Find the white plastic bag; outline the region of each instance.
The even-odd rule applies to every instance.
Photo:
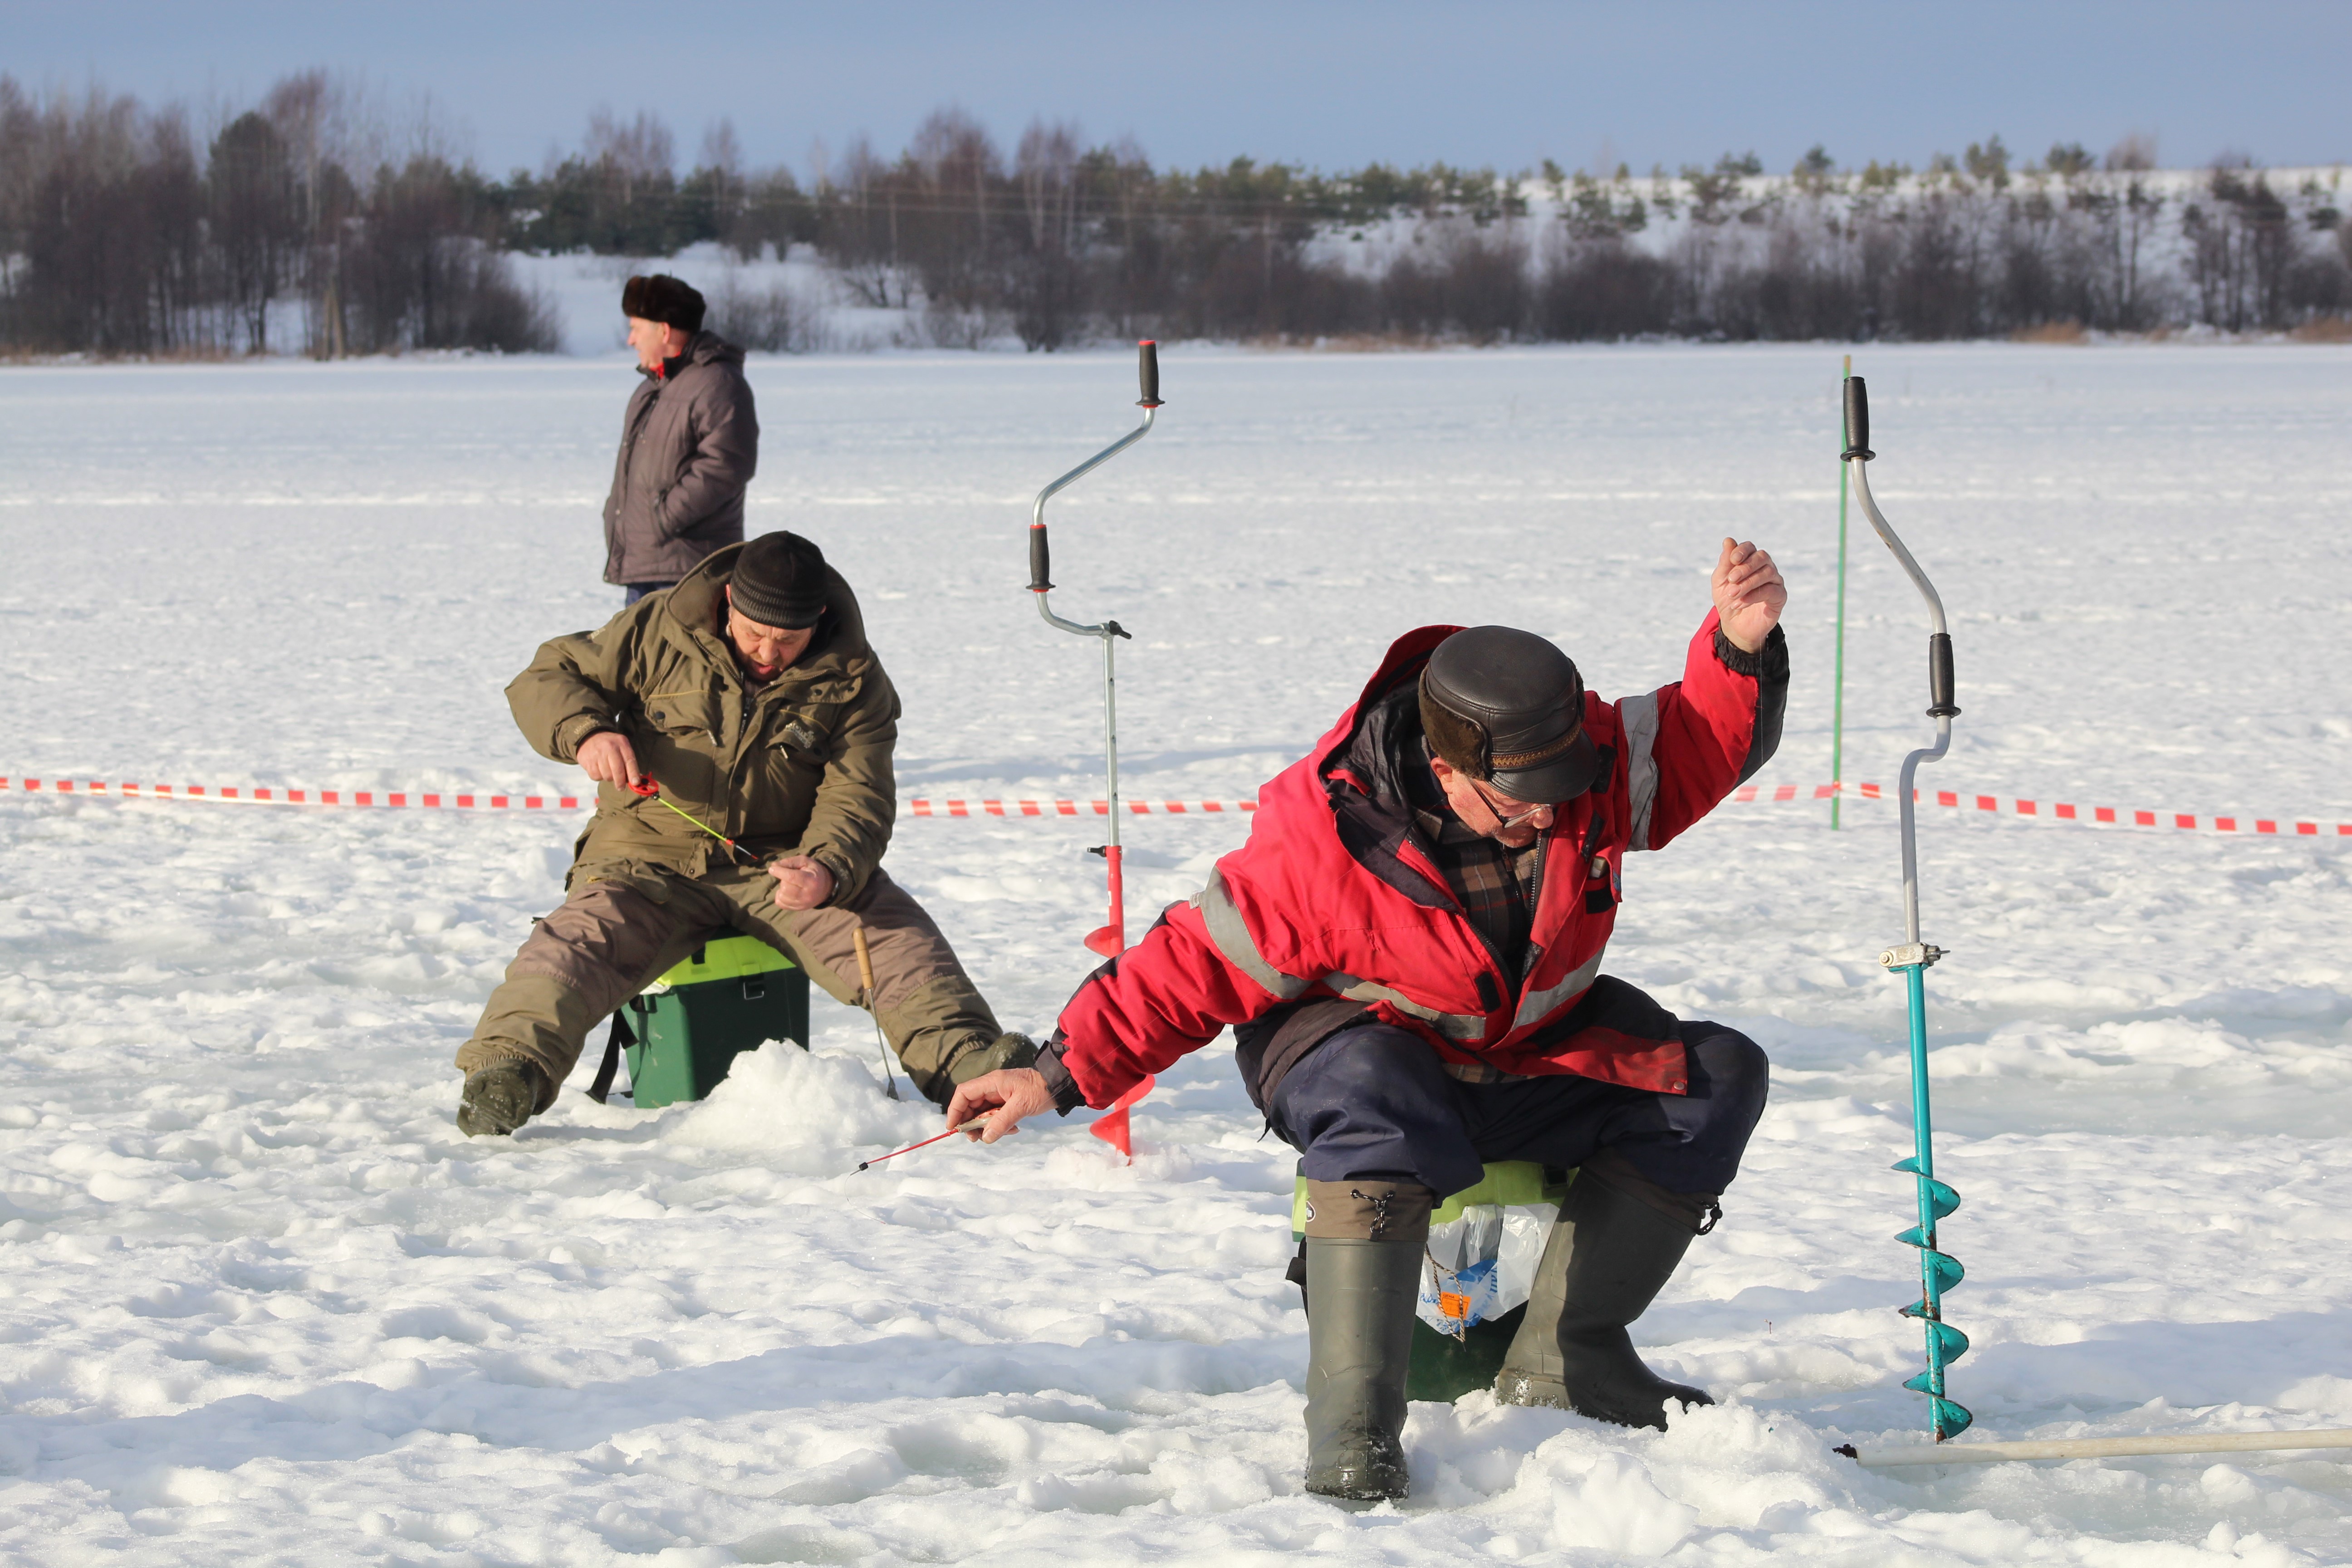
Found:
[[[1459,1339],[1475,1324],[1494,1319],[1524,1304],[1529,1298],[1536,1271],[1559,1209],[1551,1203],[1512,1205],[1475,1203],[1463,1205],[1458,1216],[1432,1226],[1417,1310],[1420,1319],[1438,1331]]]

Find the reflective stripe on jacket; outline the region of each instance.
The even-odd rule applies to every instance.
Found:
[[[1412,681],[1454,626],[1423,627],[1399,639],[1363,694],[1308,755],[1264,786],[1248,844],[1220,860],[1200,895],[1171,909],[1139,943],[1095,973],[1060,1016],[1060,1063],[1088,1103],[1097,1107],[1234,1025],[1297,1001],[1340,996],[1368,1005],[1375,1017],[1421,1033],[1444,1059],[1522,1074],[1573,1074],[1634,1088],[1680,1094],[1687,1088],[1684,1052],[1663,1009],[1619,981],[1594,990],[1614,918],[1625,851],[1663,847],[1767,761],[1776,744],[1786,687],[1786,647],[1778,631],[1759,656],[1742,656],[1721,639],[1711,611],[1689,646],[1683,680],[1612,704],[1587,693],[1585,722],[1596,743],[1611,752],[1608,783],[1559,808],[1547,835],[1525,975],[1517,981],[1446,889],[1391,781],[1365,777],[1350,749],[1379,700]]]

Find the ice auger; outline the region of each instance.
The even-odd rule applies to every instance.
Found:
[[[1846,447],[1842,456],[1849,469],[1853,492],[1867,519],[1925,598],[1930,618],[1928,714],[1937,725],[1934,745],[1911,752],[1903,763],[1897,790],[1906,941],[1879,954],[1882,966],[1904,976],[1907,994],[1910,1063],[1916,1154],[1893,1167],[1915,1177],[1918,1222],[1895,1238],[1918,1249],[1922,1299],[1901,1311],[1923,1321],[1927,1369],[1904,1384],[1928,1396],[1933,1437],[1939,1443],[1966,1430],[1973,1419],[1969,1410],[1946,1397],[1946,1368],[1969,1349],[1968,1337],[1942,1320],[1942,1294],[1963,1280],[1965,1271],[1959,1262],[1938,1248],[1936,1224],[1960,1206],[1958,1192],[1934,1176],[1923,975],[1945,952],[1921,940],[1918,910],[1915,776],[1918,764],[1945,757],[1957,708],[1951,642],[1940,598],[1931,583],[1875,505],[1868,484],[1869,422],[1864,380],[1850,375],[1843,383]]]
[[[1035,500],[1029,532],[1030,589],[1041,616],[1051,626],[1072,634],[1100,639],[1104,656],[1104,722],[1107,755],[1107,810],[1109,822],[1109,843],[1096,849],[1107,861],[1109,905],[1108,922],[1085,939],[1090,950],[1108,957],[1125,950],[1122,852],[1118,774],[1114,639],[1131,637],[1117,621],[1107,619],[1091,626],[1069,620],[1050,609],[1050,552],[1045,519],[1045,504],[1052,496],[1143,437],[1152,429],[1160,405],[1156,342],[1147,340],[1139,344],[1139,375],[1143,422],[1134,430],[1044,488]]]

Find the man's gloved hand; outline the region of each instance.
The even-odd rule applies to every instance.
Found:
[[[457,1118],[457,1128],[468,1136],[510,1134],[531,1117],[538,1102],[541,1076],[535,1067],[522,1060],[497,1063],[468,1074],[465,1082]]]

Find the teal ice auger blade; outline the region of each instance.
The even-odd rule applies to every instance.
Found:
[[[1927,1369],[1903,1385],[1928,1396],[1931,1429],[1937,1443],[1958,1434],[1973,1422],[1969,1410],[1946,1397],[1945,1368],[1969,1350],[1968,1336],[1942,1322],[1942,1295],[1966,1278],[1961,1263],[1938,1248],[1936,1224],[1961,1206],[1958,1192],[1934,1176],[1923,973],[1945,954],[1921,939],[1918,911],[1915,778],[1918,764],[1941,759],[1948,750],[1952,718],[1957,716],[1951,644],[1940,597],[1875,504],[1866,477],[1871,452],[1865,383],[1849,375],[1843,384],[1847,447],[1843,454],[1860,508],[1926,600],[1930,617],[1929,666],[1931,704],[1927,711],[1937,726],[1934,745],[1909,752],[1902,766],[1898,795],[1906,941],[1880,953],[1881,965],[1904,977],[1906,994],[1916,1153],[1893,1167],[1914,1177],[1917,1223],[1895,1237],[1918,1250],[1922,1298],[1901,1311],[1922,1321]]]

